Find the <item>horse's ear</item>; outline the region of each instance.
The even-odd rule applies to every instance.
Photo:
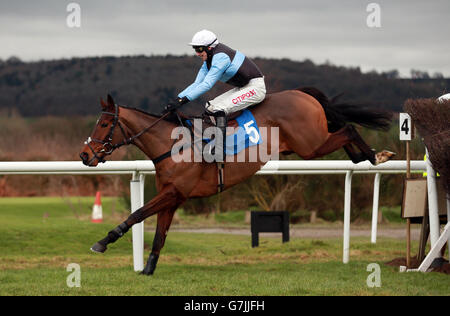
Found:
[[[102,98],[100,98],[100,102],[102,107],[102,109],[106,109],[108,105],[107,102],[106,104]]]
[[[113,107],[115,107],[115,103],[113,99],[109,93],[107,97],[108,106]]]

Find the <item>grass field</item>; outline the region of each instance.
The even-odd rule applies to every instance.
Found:
[[[396,268],[385,265],[387,261],[404,255],[405,241],[379,238],[375,246],[366,239],[351,238],[350,264],[342,264],[342,239],[294,239],[282,245],[281,238],[260,237],[260,247],[251,249],[249,236],[170,232],[163,250],[154,277],[142,276],[133,271],[131,237],[130,233],[111,246],[105,254],[94,254],[89,251],[90,246],[101,238],[121,220],[124,215],[119,213],[120,206],[116,199],[103,198],[105,223],[93,224],[88,220],[93,199],[29,198],[1,198],[0,206],[0,295],[186,295],[190,296],[205,295],[259,296],[306,295],[450,295],[450,276],[438,273],[399,273]],[[378,263],[381,269],[381,287],[370,288],[366,281],[372,272],[366,270],[369,263]],[[71,263],[77,263],[81,269],[81,287],[68,287],[66,280],[72,274],[65,269]],[[145,232],[146,249],[151,247],[153,234]]]

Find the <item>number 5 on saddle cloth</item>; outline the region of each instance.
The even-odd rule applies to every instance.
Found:
[[[245,109],[235,120],[237,124],[234,134],[227,135],[224,142],[220,144],[216,144],[216,138],[209,138],[208,128],[204,132],[202,127],[199,131],[190,120],[186,120],[186,123],[191,127],[193,132],[205,145],[202,151],[202,160],[203,160],[209,163],[216,162],[218,167],[218,184],[219,192],[222,192],[224,187],[224,174],[223,172],[225,159],[225,155],[230,155],[234,156],[249,147],[258,145],[262,143],[260,132],[255,119],[250,110]],[[212,128],[214,136],[216,136],[218,131],[218,127],[209,127]],[[218,138],[218,140],[222,142],[224,138]],[[194,145],[197,145],[197,141],[194,140]],[[200,137],[197,133],[201,133]]]

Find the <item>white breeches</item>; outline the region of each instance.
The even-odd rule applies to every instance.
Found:
[[[248,107],[254,105],[263,101],[265,97],[266,93],[266,89],[264,79],[264,77],[251,79],[248,84],[240,88],[238,87],[232,89],[220,95],[207,103],[206,108],[208,111],[213,112],[223,111],[227,114],[239,111]]]

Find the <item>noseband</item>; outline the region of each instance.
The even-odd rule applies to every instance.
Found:
[[[89,166],[94,159],[97,159],[99,163],[104,163],[105,161],[104,157],[112,154],[113,151],[118,148],[125,145],[133,144],[135,139],[139,137],[146,132],[160,121],[170,114],[170,112],[168,112],[159,118],[152,124],[144,129],[140,132],[128,138],[119,120],[119,106],[115,103],[115,111],[114,113],[103,111],[102,110],[101,114],[111,115],[115,118],[111,126],[108,134],[104,140],[97,139],[89,137],[85,143],[89,148],[93,154],[93,157],[88,163]],[[112,144],[112,140],[116,126],[119,126],[123,137],[123,141],[116,144]],[[102,145],[102,149],[96,152],[92,146],[91,147],[91,142],[97,143]],[[104,154],[104,156],[100,158],[99,154]]]

